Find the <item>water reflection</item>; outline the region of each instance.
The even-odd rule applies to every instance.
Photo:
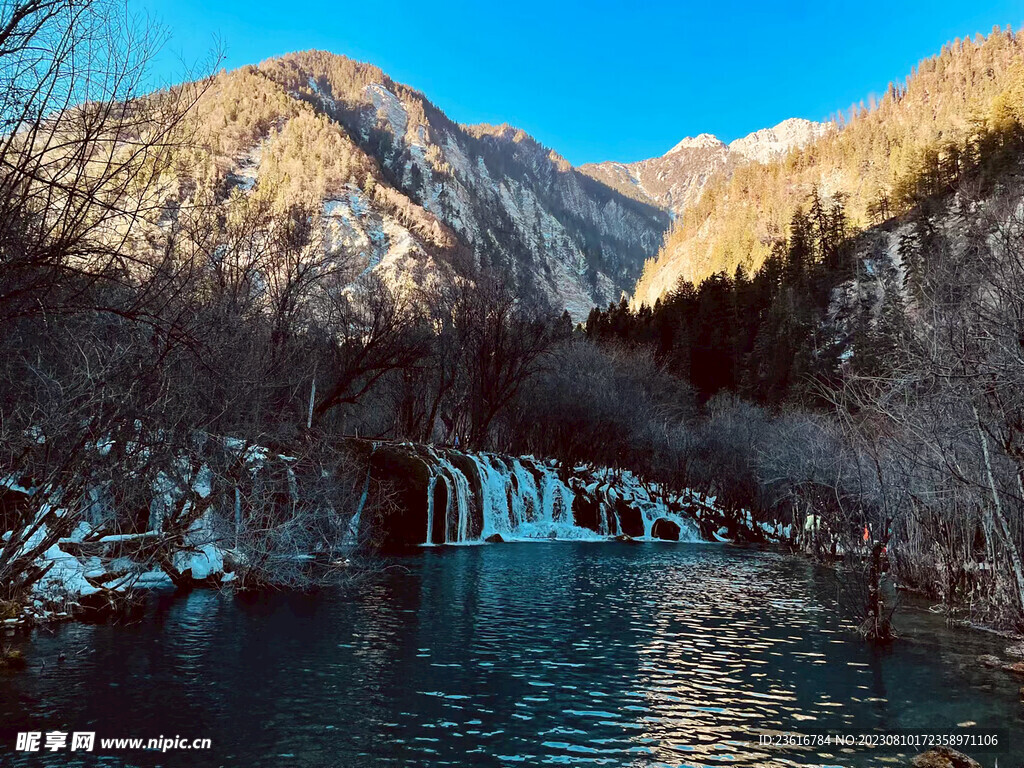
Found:
[[[346,766],[383,765],[439,766],[547,764],[649,766],[874,765],[887,757],[879,752],[828,750],[771,750],[757,746],[758,731],[894,729],[953,730],[964,721],[1019,731],[1024,724],[1011,680],[972,661],[994,642],[975,635],[949,633],[932,617],[915,617],[905,629],[909,639],[882,653],[855,641],[829,608],[829,577],[794,558],[711,546],[556,543],[436,549],[408,559],[356,596],[232,598],[208,592],[158,602],[145,620],[127,627],[71,625],[34,638],[26,651],[33,661],[27,673],[0,678],[1,763],[67,765],[69,754],[20,756],[10,752],[16,730],[95,730],[101,736],[193,736],[213,739],[211,753],[113,754],[106,765]],[[1000,757],[1003,766],[1021,763],[1021,752]],[[62,649],[69,661],[54,661]]]

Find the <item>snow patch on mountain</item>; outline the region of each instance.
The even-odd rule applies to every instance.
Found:
[[[377,115],[383,115],[390,127],[393,134],[397,137],[404,137],[408,126],[408,115],[402,101],[383,85],[377,84],[370,84],[363,89],[372,102],[377,111]]]
[[[374,209],[358,187],[349,185],[344,196],[323,202],[325,245],[328,253],[338,254],[339,258],[352,258],[359,277],[375,270],[390,283],[403,282],[397,275],[401,266],[424,255],[425,251],[416,237],[393,217],[385,215]]]
[[[662,207],[678,218],[699,199],[709,179],[718,171],[727,171],[744,162],[768,162],[795,148],[803,147],[836,128],[833,123],[820,123],[793,117],[773,127],[760,130],[727,144],[708,132],[683,139],[662,156],[632,163],[606,162],[582,166],[580,170],[610,187]]]
[[[251,191],[255,186],[258,180],[259,168],[266,140],[255,145],[241,157],[237,159],[235,168],[228,174],[228,181],[232,183],[245,192]]]
[[[800,118],[790,118],[773,127],[762,129],[734,141],[728,145],[729,152],[737,153],[750,160],[765,163],[783,155],[795,148],[801,148],[835,129],[835,124],[816,122]]]
[[[322,88],[315,77],[308,77],[308,86],[313,93],[320,101],[322,105],[333,111],[337,108],[336,100]]]
[[[682,140],[666,153],[666,156],[688,149],[726,149],[726,144],[712,134],[706,133],[702,133],[695,137],[687,137]]]

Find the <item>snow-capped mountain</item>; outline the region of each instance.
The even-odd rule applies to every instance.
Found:
[[[804,147],[822,136],[835,129],[835,124],[811,121],[799,118],[790,118],[771,128],[762,129],[734,141],[728,145],[730,152],[737,153],[750,160],[765,163],[784,155],[792,149]]]
[[[833,129],[835,125],[792,117],[771,128],[762,129],[728,144],[708,133],[685,138],[662,156],[627,164],[611,162],[582,165],[581,171],[625,194],[664,208],[679,216],[700,197],[710,176],[723,169],[727,172],[742,162],[767,162],[783,155],[792,149],[805,146]]]
[[[683,139],[667,152],[666,156],[688,149],[721,149],[725,147],[724,143],[712,134],[702,133],[695,137],[687,137]]]

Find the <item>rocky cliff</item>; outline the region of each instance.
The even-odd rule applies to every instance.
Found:
[[[300,200],[321,206],[330,248],[360,258],[362,270],[377,270],[393,282],[421,282],[445,268],[464,269],[471,264],[497,273],[514,287],[521,300],[546,304],[582,318],[593,305],[610,302],[633,290],[644,260],[658,249],[670,218],[659,206],[623,194],[573,168],[568,162],[521,131],[509,126],[463,126],[450,120],[422,94],[393,80],[375,67],[319,51],[287,55],[219,76],[198,107],[200,130],[208,156],[192,163],[210,163],[221,193],[270,196],[278,206]]]

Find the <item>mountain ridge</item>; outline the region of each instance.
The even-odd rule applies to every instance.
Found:
[[[226,193],[304,199],[324,218],[334,249],[355,251],[366,270],[381,272],[393,283],[422,284],[442,271],[486,270],[507,281],[523,301],[569,311],[575,320],[628,294],[637,303],[652,303],[683,279],[696,282],[717,271],[755,270],[784,235],[793,211],[816,188],[824,199],[851,195],[849,226],[863,227],[871,210],[886,212],[909,168],[919,162],[947,162],[941,145],[971,130],[971,109],[988,108],[1018,60],[1019,34],[998,32],[988,38],[960,41],[920,65],[906,85],[893,85],[878,105],[829,124],[794,117],[726,143],[708,133],[681,139],[663,155],[631,163],[605,162],[575,166],[521,129],[508,124],[460,125],[418,91],[394,81],[377,67],[318,50],[289,54],[218,76],[214,93],[201,108],[212,181]]]
[[[633,293],[644,263],[658,251],[673,218],[699,196],[713,172],[748,159],[708,133],[682,140],[664,156],[635,163],[577,167],[525,131],[510,124],[461,124],[451,119],[418,90],[394,81],[378,67],[324,51],[314,50],[282,55],[218,75],[197,110],[206,156],[192,159],[195,166],[208,165],[206,182],[228,194],[271,198],[279,205],[300,200],[323,220],[328,250],[353,255],[363,272],[380,273],[390,284],[425,285],[442,273],[484,269],[507,281],[523,300],[566,311],[579,321],[596,305],[601,307]],[[774,136],[787,122],[744,138],[753,148],[764,134],[776,143],[800,141],[793,131]],[[675,186],[667,190],[656,176],[669,166]]]
[[[195,167],[208,166],[206,181],[226,195],[236,194],[270,199],[279,207],[300,201],[324,220],[330,250],[355,253],[364,270],[381,273],[392,283],[421,285],[438,268],[490,272],[513,287],[522,300],[547,306],[582,319],[593,305],[615,301],[632,291],[645,259],[658,248],[671,219],[661,208],[621,194],[577,171],[565,159],[524,132],[509,125],[464,126],[450,119],[420,92],[392,80],[379,68],[323,51],[307,51],[279,57],[218,75],[198,108],[197,120],[206,155],[191,158]]]
[[[646,264],[633,298],[633,305],[652,304],[684,282],[697,283],[717,273],[733,274],[740,267],[748,274],[758,270],[773,250],[785,244],[793,214],[799,209],[829,207],[842,200],[845,213],[844,226],[857,231],[909,210],[920,196],[918,187],[935,188],[943,177],[955,178],[973,160],[963,152],[966,140],[982,135],[999,136],[999,126],[1018,110],[1024,81],[1024,34],[996,27],[988,37],[959,39],[944,46],[940,53],[921,62],[904,81],[892,82],[882,98],[852,108],[839,130],[826,132],[804,146],[763,163],[750,163],[735,172],[716,172],[698,198],[686,207],[686,217],[677,217],[657,257]],[[761,135],[760,145],[773,147],[773,137]],[[983,151],[997,157],[998,147],[984,147]]]
[[[728,173],[744,162],[768,162],[789,152],[803,147],[820,137],[836,129],[833,123],[816,122],[801,118],[789,118],[770,128],[764,128],[728,143],[709,133],[684,138],[661,156],[628,163],[608,161],[581,165],[579,170],[623,193],[661,207],[671,212],[674,217],[681,217],[699,198],[709,180],[717,173]]]

